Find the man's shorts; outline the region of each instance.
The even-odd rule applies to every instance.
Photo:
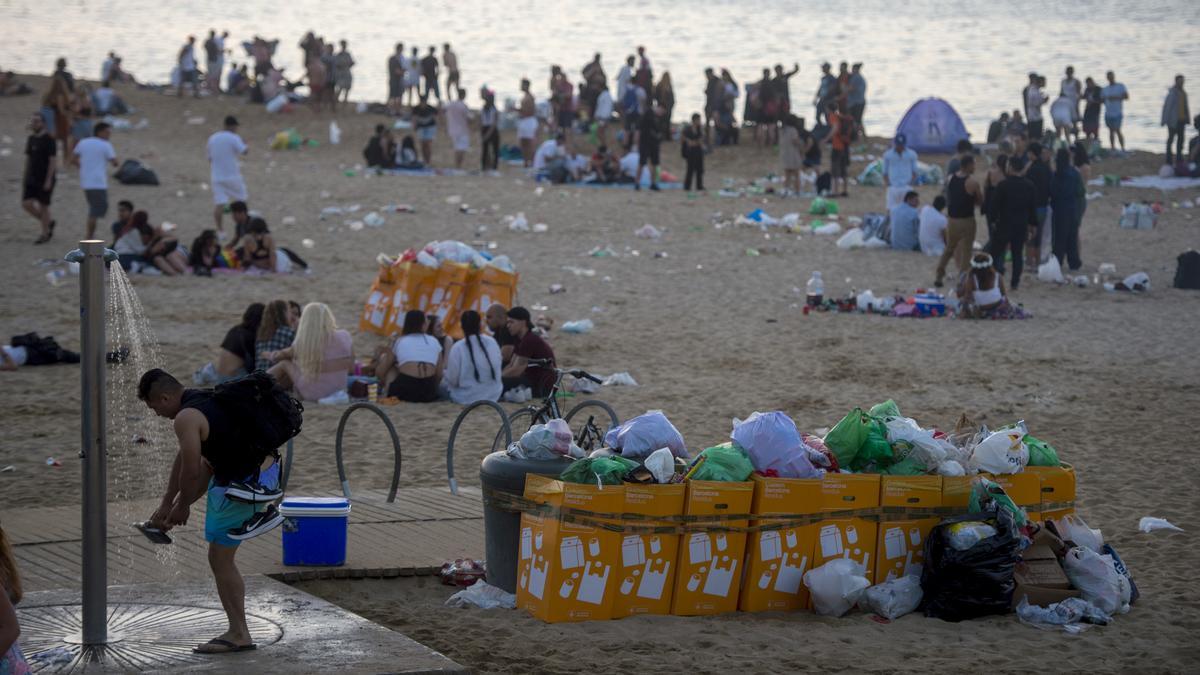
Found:
[[[638,148],[640,163],[653,165],[657,166],[660,162],[660,144],[656,143],[644,145],[639,143]]]
[[[1108,128],[1115,131],[1119,131],[1121,128],[1123,119],[1123,115],[1117,115],[1113,116],[1105,115],[1105,123]]]
[[[216,486],[214,480],[210,479],[206,502],[205,529],[205,541],[229,547],[237,547],[240,542],[229,537],[228,532],[238,528],[256,513],[265,509],[267,504],[249,504],[230,500],[225,497],[225,488]],[[275,463],[261,473],[258,480],[264,487],[277,488],[279,484],[279,463]]]
[[[221,205],[227,204],[237,201],[247,201],[247,192],[244,180],[240,179],[227,179],[218,181],[214,179],[211,186],[212,190],[214,204]]]
[[[847,176],[849,161],[849,150],[844,150],[832,149],[830,154],[831,160],[831,167],[830,171],[833,178],[846,178]]]
[[[25,184],[23,188],[22,202],[31,200],[36,201],[46,206],[50,205],[54,187],[52,183],[51,190],[43,190],[41,184],[35,185]]]
[[[524,117],[519,119],[517,126],[518,138],[523,140],[536,138],[538,126],[538,121],[536,117]]]
[[[435,139],[437,128],[436,126],[429,126],[425,127],[417,127],[417,136],[419,141],[432,141]]]
[[[108,208],[108,198],[106,189],[85,189],[84,192],[88,207],[88,216],[91,218],[102,218],[106,216]]]

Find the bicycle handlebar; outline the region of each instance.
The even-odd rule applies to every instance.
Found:
[[[565,374],[569,374],[578,379],[587,379],[597,384],[604,383],[601,379],[581,369],[567,370],[556,367],[551,359],[531,359],[527,361],[527,366],[549,368],[553,369],[560,377]]]

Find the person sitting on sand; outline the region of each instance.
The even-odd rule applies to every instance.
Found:
[[[595,176],[590,182],[609,184],[616,182],[619,177],[619,165],[616,159],[608,149],[606,145],[600,145],[590,158],[589,165],[589,172]]]
[[[47,365],[61,363],[72,364],[81,361],[78,353],[63,349],[52,336],[43,337],[34,332],[13,337],[8,345],[0,345],[0,370],[14,370],[23,366]]]
[[[946,230],[949,222],[943,212],[946,205],[946,200],[944,196],[938,194],[931,205],[922,206],[919,212],[919,236],[920,249],[926,256],[940,256],[944,251],[946,244]]]
[[[380,354],[376,369],[376,374],[388,395],[409,402],[430,402],[438,399],[438,386],[443,370],[443,347],[438,339],[426,333],[427,321],[425,314],[419,310],[410,310],[405,313],[401,335],[393,344],[390,351]]]
[[[912,251],[920,249],[919,239],[920,219],[918,211],[919,201],[919,196],[917,192],[911,190],[906,193],[902,202],[891,209],[889,215],[889,222],[891,245],[894,250]]]
[[[518,341],[508,330],[507,323],[507,314],[508,308],[502,304],[492,304],[485,312],[485,318],[488,329],[500,348],[502,359],[502,366],[507,366],[511,359],[513,351]]]
[[[347,383],[347,374],[353,365],[352,337],[348,331],[337,328],[335,318],[327,305],[313,302],[306,305],[301,314],[294,340],[291,346],[278,351],[264,352],[263,356],[275,363],[268,371],[286,389],[292,389],[303,401],[317,401],[345,390]]]
[[[208,363],[193,374],[193,382],[199,386],[211,386],[246,374],[254,369],[255,361],[255,339],[265,308],[264,303],[253,303],[246,308],[239,324],[229,330],[222,341],[216,360]]]
[[[419,158],[417,152],[416,144],[412,135],[406,135],[403,139],[396,153],[395,168],[409,170],[423,170],[425,165]]]
[[[456,403],[464,405],[480,400],[498,401],[503,389],[500,345],[492,337],[481,334],[481,318],[478,312],[467,310],[462,313],[460,320],[464,338],[453,345],[449,351],[444,380],[450,399]]]
[[[509,332],[517,341],[511,361],[502,371],[502,379],[505,391],[526,387],[530,389],[534,397],[544,397],[553,386],[556,378],[553,368],[555,361],[555,355],[549,344],[533,331],[534,326],[530,312],[526,308],[518,306],[507,311],[507,327]],[[550,360],[550,366],[529,366],[529,360]]]
[[[959,317],[964,318],[991,318],[996,319],[1027,318],[1022,308],[1010,306],[1007,298],[1002,276],[994,267],[991,255],[983,251],[973,255],[970,264],[970,269],[962,275],[957,292],[960,299]]]
[[[216,229],[207,229],[202,232],[200,236],[194,239],[190,249],[188,262],[196,276],[212,276],[212,269],[221,266],[220,254],[221,249]]]
[[[257,269],[274,272],[276,268],[276,252],[275,243],[264,220],[256,217],[251,219],[247,226],[246,233],[241,240],[239,250],[239,255],[242,266],[249,269]]]
[[[375,133],[369,140],[363,151],[363,155],[368,167],[386,169],[395,167],[395,144],[390,131],[384,124],[378,124],[375,128]]]
[[[133,214],[132,219],[134,227],[140,235],[144,248],[140,256],[166,276],[176,276],[187,273],[187,256],[180,250],[177,238],[166,233],[161,226],[151,226],[148,222],[148,216],[145,211],[138,211]]]
[[[292,345],[295,337],[295,330],[299,317],[294,315],[290,304],[283,300],[274,300],[266,305],[259,328],[256,333],[255,346],[255,370],[267,371],[273,364],[265,355],[279,351]]]
[[[34,90],[25,83],[18,80],[16,74],[12,71],[0,71],[0,96],[7,96],[26,95],[32,93]]]

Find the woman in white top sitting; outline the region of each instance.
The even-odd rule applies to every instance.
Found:
[[[482,400],[498,401],[503,389],[501,370],[502,360],[499,345],[491,336],[481,335],[481,316],[474,309],[462,312],[461,321],[464,338],[453,345],[449,351],[444,380],[452,401],[463,405]]]
[[[418,402],[430,402],[438,399],[438,384],[441,378],[444,365],[442,344],[434,337],[426,334],[427,321],[424,313],[419,310],[411,310],[405,313],[401,337],[393,344],[391,353],[382,354],[376,367],[388,394],[403,401]]]
[[[959,315],[963,318],[1024,319],[1028,317],[1023,309],[1009,304],[1005,291],[1002,276],[995,271],[992,257],[986,253],[975,253],[971,261],[971,269],[964,274],[958,290],[961,306]]]

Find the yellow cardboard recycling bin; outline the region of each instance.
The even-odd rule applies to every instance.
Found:
[[[874,583],[881,583],[910,574],[917,574],[923,562],[925,540],[941,518],[935,514],[905,513],[899,509],[924,509],[941,506],[943,488],[941,476],[882,476],[880,501],[884,512],[880,518],[879,531],[876,546],[876,563],[874,571]]]
[[[997,475],[989,474],[980,474],[997,483],[1013,501],[1017,505],[1025,510],[1028,518],[1035,522],[1040,521],[1041,502],[1040,479],[1039,475],[1028,470],[1035,467],[1027,467],[1022,473]]]
[[[814,557],[814,568],[837,558],[846,558],[855,560],[863,566],[867,579],[874,585],[874,569],[878,523],[876,518],[858,516],[825,519],[820,525]],[[829,512],[849,510],[876,509],[880,502],[880,474],[843,474],[827,474],[822,480],[822,511]]]
[[[802,582],[803,574],[811,568],[814,548],[820,528],[820,524],[786,524],[787,517],[819,514],[822,506],[822,481],[818,479],[796,479],[765,477],[753,475],[754,492],[751,513],[755,515],[775,515],[785,517],[778,527],[751,533],[746,558],[746,574],[739,601],[739,610],[750,612],[777,610],[793,610],[807,606],[809,593]],[[771,525],[772,519],[752,520],[752,525]]]
[[[670,614],[675,575],[679,564],[679,533],[647,532],[627,532],[621,536],[617,589],[613,603],[613,618],[645,614]],[[624,486],[624,513],[642,516],[678,516],[683,513],[686,490],[685,483],[670,484],[628,484]],[[678,522],[658,520],[630,520],[625,524],[652,527],[662,525],[663,529],[678,527]]]
[[[680,565],[677,573],[671,614],[683,616],[719,614],[736,610],[741,579],[743,572],[742,566],[747,536],[746,532],[729,531],[721,528],[744,528],[748,526],[748,519],[715,521],[709,530],[701,522],[691,523],[691,529],[680,536]],[[753,482],[688,481],[684,515],[695,516],[749,514],[753,495]]]
[[[1039,521],[1050,519],[1057,519],[1075,512],[1074,504],[1076,497],[1076,475],[1072,467],[1067,464],[1062,464],[1058,467],[1051,467],[1029,466],[1026,471],[1040,478],[1040,495],[1041,501]]]
[[[580,524],[562,516],[522,513],[521,523],[517,597],[518,606],[547,622],[579,621],[611,618],[620,560],[621,535],[617,532],[587,524]],[[527,499],[561,509],[576,509],[605,514],[620,514],[624,506],[624,486],[602,486],[568,483],[530,473],[526,478],[525,495]],[[604,522],[617,523],[616,519],[598,519]]]

